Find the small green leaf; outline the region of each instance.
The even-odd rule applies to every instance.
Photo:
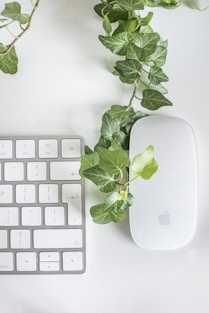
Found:
[[[158,67],[162,67],[165,64],[167,55],[167,41],[163,42],[161,42],[161,44],[157,46],[155,52],[146,59],[146,63],[151,65],[155,64],[154,65]]]
[[[118,123],[116,122],[114,118],[107,114],[104,114],[102,120],[101,134],[104,138],[109,140],[113,139],[114,134],[118,133],[120,130]]]
[[[89,146],[85,145],[84,148],[85,154],[92,154],[93,152],[93,151]]]
[[[129,43],[130,42],[132,41],[132,37],[128,32],[124,32],[116,35],[110,36],[104,36],[100,35],[99,38],[103,45],[111,51],[116,54],[120,55],[124,55],[125,51],[126,48]]]
[[[21,5],[17,2],[9,2],[11,3],[6,3],[5,6],[4,10],[1,13],[1,15],[9,18],[15,21],[17,21],[21,24],[25,24],[29,22],[30,18],[30,15],[26,14],[22,14],[21,11]]]
[[[94,205],[96,206],[91,207],[90,212],[94,222],[100,224],[106,224],[112,222],[118,222],[122,221],[125,217],[125,212],[122,210],[120,210],[121,204],[122,206],[123,201],[118,201],[109,206],[105,203]]]
[[[133,116],[134,112],[134,111],[132,107],[117,105],[112,105],[110,111],[109,109],[106,113],[114,118],[122,117],[126,117],[131,113]]]
[[[139,20],[135,18],[131,18],[133,19],[128,19],[130,20],[126,21],[124,27],[125,25],[125,30],[130,33],[134,32],[140,27]]]
[[[108,209],[109,207],[104,203],[100,203],[102,204],[97,204],[91,207],[90,209],[90,213],[92,217],[94,222],[98,224],[106,224],[111,222],[112,220],[110,216],[110,214]]]
[[[83,176],[95,183],[99,190],[105,193],[107,193],[115,190],[116,186],[117,186],[115,182],[116,178],[114,175],[109,175],[106,171],[102,170],[99,166],[94,166],[96,167],[90,168],[88,169],[83,171]]]
[[[129,165],[129,159],[127,153],[123,150],[113,151],[105,149],[101,147],[97,147],[97,150],[96,150],[99,155],[99,166],[106,172],[111,175],[118,175],[120,174],[122,169],[123,169]]]
[[[111,146],[111,140],[114,138],[110,138],[110,140],[107,139],[102,136],[101,135],[97,144],[96,144],[94,149],[96,150],[97,146],[100,146],[107,149]]]
[[[128,12],[122,8],[119,8],[121,7],[115,5],[107,4],[100,3],[100,4],[95,5],[94,9],[97,14],[101,17],[108,14],[109,19],[111,23],[115,22],[119,20],[126,20],[128,16]]]
[[[144,2],[139,0],[118,0],[118,4],[126,10],[129,11],[139,10],[143,10],[144,8]]]
[[[145,61],[145,57],[146,57],[144,49],[137,46],[133,43],[132,43],[127,46],[127,50],[126,55],[127,59],[134,59],[140,62],[144,62]]]
[[[149,88],[153,90],[155,90],[159,92],[164,95],[165,93],[166,95],[168,91],[162,84],[158,84],[156,85],[152,83],[150,83]]]
[[[24,25],[25,24],[29,23],[30,19],[30,15],[28,14],[21,14],[20,19],[20,24]]]
[[[160,37],[158,33],[152,32],[150,33],[140,33],[135,36],[135,44],[144,50],[146,56],[152,55],[155,51],[157,46],[157,44],[160,39]]]
[[[105,224],[110,222],[114,222],[116,223],[121,221],[124,220],[126,211],[133,202],[133,198],[131,194],[121,191],[123,192],[115,192],[110,194],[106,199],[105,203],[98,204],[92,207],[91,206],[90,212],[94,222],[100,224]]]
[[[103,20],[103,27],[106,33],[109,34],[112,32],[112,28],[108,15],[104,15]]]
[[[146,108],[150,110],[156,110],[163,106],[172,106],[172,103],[159,92],[160,91],[149,89],[145,89],[143,92],[143,98],[141,102],[141,105]]]
[[[8,47],[9,46],[4,46],[4,45],[0,43],[0,68],[4,73],[14,74],[17,72],[18,66],[18,58],[16,54],[15,47],[12,48],[9,53],[5,54],[6,55],[1,55]]]
[[[155,85],[160,84],[162,82],[167,82],[168,80],[168,76],[165,74],[161,68],[154,66],[152,67],[151,67],[148,77],[151,83]]]
[[[120,131],[115,137],[114,135],[114,139],[111,143],[111,147],[110,150],[128,150],[128,143],[127,134],[126,134],[122,131]]]
[[[153,146],[150,145],[142,154],[139,154],[135,156],[132,162],[132,167],[131,167],[133,175],[141,176],[142,178],[147,180],[148,179],[157,171],[158,167],[156,160],[154,158],[154,150]]]
[[[94,152],[90,154],[83,155],[81,159],[81,164],[79,172],[80,175],[83,176],[83,171],[85,171],[87,169],[94,167],[99,164],[99,157],[97,152]]]
[[[153,12],[149,12],[146,17],[142,18],[141,23],[141,25],[145,26],[149,24],[153,16]]]
[[[116,63],[115,69],[119,74],[119,76],[121,80],[131,84],[133,83],[140,78],[141,72],[141,63],[136,60],[132,59],[128,60],[118,61]]]

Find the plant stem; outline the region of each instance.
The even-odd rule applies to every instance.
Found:
[[[128,181],[123,185],[127,186],[133,181],[139,177],[141,175],[136,175],[138,176],[133,177],[131,180]]]
[[[39,4],[41,0],[37,0],[35,4],[33,5],[33,9],[30,16],[30,19],[25,29],[23,29],[23,31],[17,36],[16,37],[4,52],[0,53],[0,56],[3,56],[9,53],[12,49],[16,43],[26,32],[27,31],[28,31],[31,25],[31,22],[36,10],[37,9]]]
[[[132,95],[130,99],[128,107],[131,107],[132,105],[133,100],[135,97],[136,93],[137,85],[135,85]]]

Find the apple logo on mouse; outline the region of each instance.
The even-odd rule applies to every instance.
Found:
[[[169,225],[170,223],[170,213],[169,215],[168,211],[164,211],[166,212],[160,214],[159,217],[159,221],[160,225]]]

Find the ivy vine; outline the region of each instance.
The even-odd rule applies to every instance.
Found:
[[[141,106],[151,111],[156,110],[164,106],[172,106],[171,101],[167,99],[165,95],[167,91],[163,84],[168,81],[168,77],[164,72],[162,68],[166,61],[167,51],[167,41],[163,41],[158,33],[153,30],[150,23],[153,17],[152,11],[142,17],[141,11],[147,6],[151,7],[158,6],[169,8],[178,6],[179,2],[175,0],[109,0],[103,1],[94,7],[95,11],[102,20],[105,35],[99,35],[100,42],[109,50],[118,57],[113,70],[113,74],[119,77],[121,82],[133,86],[133,90],[129,102],[126,106],[115,104],[103,115],[102,121],[100,138],[94,148],[85,147],[85,154],[82,158],[80,174],[94,183],[100,191],[105,194],[104,201],[95,205],[90,208],[90,212],[93,218],[94,222],[102,224],[121,221],[125,218],[127,209],[131,206],[134,200],[129,191],[129,186],[131,182],[129,179],[129,171],[132,171],[132,177],[146,179],[150,179],[158,168],[157,162],[154,157],[154,147],[150,145],[146,150],[140,153],[130,160],[128,155],[130,132],[133,124],[139,119],[147,115],[143,111],[133,109],[133,103],[135,100],[139,102]]]
[[[132,92],[127,106],[115,104],[103,114],[99,140],[93,149],[85,145],[85,153],[82,157],[80,171],[80,175],[93,182],[104,195],[104,201],[94,205],[90,208],[90,212],[95,222],[101,224],[121,221],[125,218],[127,209],[132,205],[134,199],[129,190],[129,170],[133,173],[133,179],[141,178],[146,180],[151,178],[158,168],[154,155],[154,147],[150,145],[131,160],[129,158],[129,139],[132,126],[139,119],[144,117],[148,114],[141,111],[141,107],[151,111],[159,109],[164,106],[172,106],[171,102],[166,96],[167,90],[163,85],[168,81],[168,77],[163,70],[167,54],[167,41],[161,39],[160,35],[152,29],[151,22],[153,15],[152,11],[143,16],[142,13],[145,7],[154,7],[175,8],[180,4],[179,0],[101,0],[93,9],[101,19],[105,34],[98,36],[101,44],[118,57],[112,72],[117,75],[121,82],[132,86]],[[39,4],[40,0],[34,2],[31,0],[32,9],[30,14],[22,12],[20,2],[10,2],[5,5],[4,9],[0,14],[0,29],[5,28],[13,38],[10,44],[0,43],[0,69],[5,73],[13,74],[17,72],[18,60],[15,48],[16,43],[30,27],[32,19]],[[14,35],[9,27],[15,23],[19,28],[19,33]],[[136,100],[139,104],[139,109],[135,111],[133,104]]]
[[[7,74],[15,74],[18,69],[18,57],[16,51],[15,45],[20,38],[28,31],[31,25],[31,22],[36,10],[38,7],[40,0],[37,0],[35,3],[31,0],[32,9],[30,14],[22,12],[21,4],[18,2],[12,2],[6,3],[4,9],[0,14],[0,29],[6,29],[10,35],[12,39],[9,44],[0,43],[0,70]],[[16,26],[16,34],[10,29],[12,24]]]

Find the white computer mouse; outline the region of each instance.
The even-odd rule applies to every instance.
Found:
[[[192,239],[195,233],[196,223],[197,201],[197,187],[198,183],[197,174],[197,150],[194,132],[191,126],[184,120],[176,117],[155,115],[142,118],[135,123],[132,129],[130,137],[130,159],[132,160],[135,155],[142,152],[150,145],[154,145],[155,157],[158,164],[158,170],[149,180],[137,179],[130,184],[130,191],[134,197],[134,203],[130,210],[129,216],[130,220],[130,228],[133,239],[138,246],[148,249],[176,249],[182,247]],[[133,174],[130,173],[130,179]]]

